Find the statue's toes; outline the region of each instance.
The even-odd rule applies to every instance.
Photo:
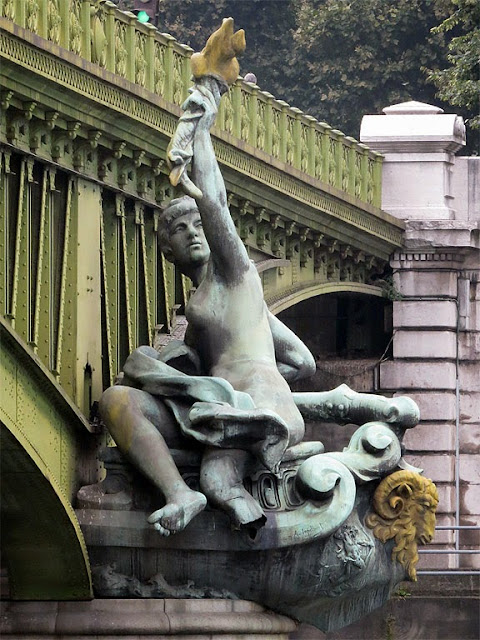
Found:
[[[154,524],[154,528],[159,532],[159,534],[165,537],[171,536],[170,535],[170,530],[164,527],[158,522]]]

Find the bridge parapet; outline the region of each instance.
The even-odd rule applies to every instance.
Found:
[[[110,0],[37,0],[31,3],[20,0],[3,0],[0,4],[0,16],[64,49],[154,94],[175,105],[180,105],[187,95],[190,84],[190,57],[193,49],[180,43],[170,35],[161,33],[152,25],[139,23],[133,13],[120,11]],[[381,202],[381,172],[382,156],[364,145],[280,100],[256,86],[239,79],[222,102],[217,128],[233,138],[235,145],[251,151],[260,151],[361,202],[378,207]]]

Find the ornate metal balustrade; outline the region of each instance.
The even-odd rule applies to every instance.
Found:
[[[192,50],[169,35],[160,33],[153,25],[139,23],[133,14],[119,11],[109,0],[3,0],[0,4],[0,14],[15,24],[84,59],[177,105],[185,99],[190,83],[190,71],[189,60]],[[292,167],[364,203],[381,206],[381,155],[370,150],[364,145],[282,101],[253,85],[239,80],[222,103],[218,128],[236,139],[239,143],[269,155],[288,167]]]

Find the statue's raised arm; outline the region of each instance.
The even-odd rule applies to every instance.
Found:
[[[219,29],[211,36],[202,52],[194,54],[191,61],[195,84],[189,97],[182,106],[184,111],[168,151],[168,158],[172,168],[170,179],[174,185],[180,183],[187,194],[196,199],[206,237],[212,253],[212,264],[216,273],[229,281],[240,277],[250,266],[247,252],[237,233],[228,209],[225,185],[216,159],[210,134],[210,129],[215,121],[221,96],[237,78],[239,67],[236,56],[245,49],[245,38],[243,30],[234,33],[232,18],[226,18]],[[186,168],[193,158],[193,183],[187,175]]]

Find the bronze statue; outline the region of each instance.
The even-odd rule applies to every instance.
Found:
[[[192,280],[195,290],[185,310],[188,326],[184,343],[173,342],[160,354],[152,347],[139,347],[125,362],[123,384],[106,390],[100,402],[101,415],[120,450],[165,496],[166,504],[147,518],[163,536],[180,531],[209,503],[227,512],[234,526],[262,527],[266,520],[263,509],[242,484],[246,475],[259,464],[275,473],[287,449],[302,442],[305,423],[300,410],[319,418],[328,406],[339,419],[377,418],[416,425],[417,409],[408,399],[390,402],[382,398],[364,400],[366,396],[337,390],[328,394],[292,394],[288,383],[314,374],[316,361],[300,339],[267,310],[258,273],[238,235],[229,212],[224,182],[215,156],[210,133],[221,97],[239,66],[234,56],[241,48],[242,38],[233,33],[233,20],[227,19],[195,60],[195,86],[183,106],[184,112],[168,150],[172,182],[195,196],[174,199],[162,214],[160,236],[163,253]],[[198,441],[204,446],[200,475],[201,492],[191,490],[182,479],[170,454],[169,447],[189,447],[189,442]],[[186,176],[186,167],[193,158],[193,182]]]
[[[193,180],[203,194],[196,201],[188,196],[174,200],[164,212],[161,223],[164,254],[191,279],[196,289],[186,308],[188,326],[184,345],[174,344],[161,356],[153,348],[141,347],[127,359],[124,369],[124,385],[107,390],[101,399],[101,414],[119,448],[165,494],[166,506],[154,512],[149,519],[163,536],[181,530],[207,504],[204,495],[187,489],[168,452],[168,445],[178,439],[174,424],[179,423],[183,433],[205,444],[201,473],[201,489],[212,503],[227,511],[235,525],[262,524],[265,519],[262,509],[243,486],[243,477],[255,458],[274,472],[287,448],[300,442],[304,434],[304,423],[287,382],[315,372],[315,361],[304,344],[285,326],[269,312],[265,304],[260,279],[236,231],[228,209],[225,187],[214,153],[209,131],[215,119],[222,88],[221,82],[210,75],[192,94],[185,108],[197,114],[194,138]],[[183,375],[165,362],[190,355],[190,364],[197,363],[196,376]],[[172,414],[167,413],[165,403],[171,408]]]
[[[344,626],[385,602],[400,579],[414,579],[418,545],[432,540],[437,493],[434,486],[403,460],[401,443],[405,430],[419,423],[418,406],[408,397],[389,398],[354,392],[344,384],[328,392],[291,393],[289,383],[313,374],[316,362],[303,342],[267,310],[258,273],[235,229],[227,204],[227,195],[210,136],[222,95],[239,72],[235,56],[244,48],[244,32],[233,33],[233,19],[226,19],[202,52],[191,57],[195,83],[167,153],[173,186],[179,185],[188,195],[172,200],[160,217],[159,240],[163,254],[191,279],[195,288],[185,309],[188,325],[184,341],[173,340],[159,352],[148,346],[139,347],[127,358],[120,383],[104,391],[99,410],[122,455],[164,496],[165,503],[147,518],[161,537],[145,525],[145,510],[156,507],[157,494],[143,488],[141,480],[110,450],[111,472],[117,463],[126,482],[115,479],[80,489],[78,498],[94,568],[96,595],[158,597],[244,597],[329,631]],[[303,442],[304,419],[359,425],[344,450],[325,453],[322,443]],[[192,163],[192,180],[186,173]],[[106,514],[118,509],[113,519]],[[217,509],[204,510],[208,503]],[[165,537],[184,531],[173,539]]]

